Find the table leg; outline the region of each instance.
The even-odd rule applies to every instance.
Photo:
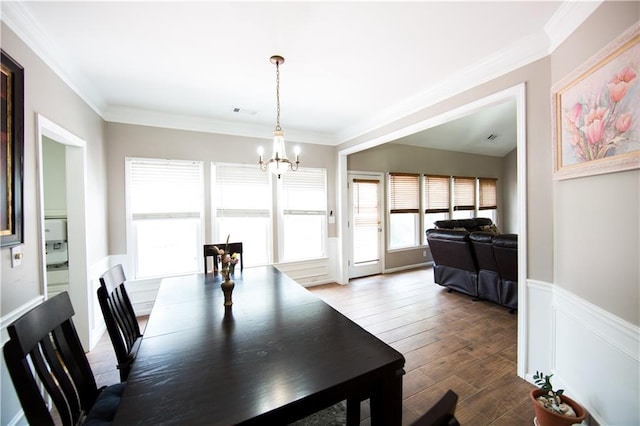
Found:
[[[390,376],[383,380],[380,387],[373,392],[370,399],[371,411],[371,422],[372,426],[391,426],[395,425],[400,426],[402,422],[402,378],[404,374],[404,369],[400,369]]]
[[[347,398],[347,403],[346,422],[347,426],[354,426],[360,424],[360,404],[361,402],[359,398],[353,397],[349,397],[351,398]]]

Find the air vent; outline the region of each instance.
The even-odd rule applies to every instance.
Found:
[[[498,137],[494,134],[489,135],[486,139],[488,141],[493,141]]]
[[[232,111],[235,113],[238,113],[246,115],[254,115],[258,112],[251,110],[249,110],[244,108],[238,107],[234,107]]]

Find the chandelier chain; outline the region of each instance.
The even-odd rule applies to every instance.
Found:
[[[277,110],[277,115],[275,131],[281,131],[280,122],[280,89],[279,91],[280,83],[279,62],[280,61],[276,61],[276,88]]]

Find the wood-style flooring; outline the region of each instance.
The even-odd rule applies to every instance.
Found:
[[[528,394],[534,386],[516,376],[516,353],[517,315],[509,314],[508,309],[483,301],[474,301],[468,296],[448,291],[433,282],[433,270],[429,267],[350,280],[349,285],[328,284],[309,288],[309,290],[355,322],[402,353],[406,357],[405,374],[403,381],[403,424],[408,425],[422,414],[450,388],[459,395],[456,416],[461,425],[531,426],[535,415]],[[88,355],[98,386],[119,382],[114,354],[107,333]],[[370,424],[367,401],[362,404],[361,426]],[[140,318],[143,329],[146,318]]]

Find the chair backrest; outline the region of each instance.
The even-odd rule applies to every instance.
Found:
[[[100,277],[100,286],[97,291],[98,298],[109,336],[116,354],[121,381],[126,381],[132,364],[135,359],[138,348],[142,338],[137,319],[125,287],[126,278],[122,266],[118,264],[107,271]]]
[[[478,232],[472,232],[469,237],[471,242],[477,263],[479,269],[481,269],[498,272],[498,267],[496,263],[493,251],[493,241],[494,235],[488,232],[476,231]]]
[[[211,256],[213,259],[213,266],[212,271],[218,271],[219,256],[217,252],[214,247],[218,247],[220,249],[224,249],[227,245],[225,242],[220,244],[208,244],[204,245],[203,249],[204,267],[204,273],[208,273],[207,264],[207,259]],[[232,243],[228,243],[228,249],[231,254],[237,253],[239,257],[239,262],[240,270],[243,270],[243,242],[234,242]]]
[[[458,395],[453,390],[448,390],[443,397],[424,414],[413,423],[412,426],[459,426],[459,423],[455,417],[455,411],[458,399]]]
[[[43,384],[57,410],[64,425],[75,425],[89,412],[99,394],[94,377],[72,321],[74,311],[67,292],[63,292],[37,306],[22,316],[7,327],[10,339],[4,346],[3,350],[6,364],[27,419],[30,424],[53,425],[54,421],[42,395],[35,374]]]
[[[518,238],[517,234],[501,234],[494,237],[494,242],[493,249],[500,276],[503,280],[507,280],[517,282],[518,278]]]
[[[476,273],[477,269],[473,254],[468,232],[459,230],[437,229],[428,229],[426,234],[430,250],[434,261],[436,265],[447,266]]]

